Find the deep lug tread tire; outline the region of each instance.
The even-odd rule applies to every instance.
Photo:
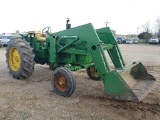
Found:
[[[6,51],[6,61],[11,74],[12,74],[13,77],[17,79],[25,79],[32,75],[32,74],[34,70],[34,64],[35,66],[34,58],[35,56],[30,45],[29,44],[29,43],[21,38],[14,38],[16,39],[12,39],[8,44]],[[19,67],[18,71],[16,71],[12,70],[12,69],[9,62],[9,51],[11,47],[13,47],[17,49],[19,53],[20,57],[20,69]]]
[[[76,88],[76,83],[75,79],[72,74],[67,68],[63,67],[60,67],[56,68],[53,72],[52,81],[51,79],[51,84],[55,93],[62,96],[67,97],[71,96]],[[68,85],[66,90],[62,92],[63,91],[61,91],[56,87],[55,80],[57,74],[63,74],[67,81]]]

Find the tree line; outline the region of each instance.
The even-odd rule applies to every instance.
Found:
[[[158,37],[156,38],[160,39],[160,17],[155,20],[155,24],[153,29],[150,28],[150,24],[151,23],[147,22],[146,23],[142,25],[143,32],[138,35],[138,38],[141,39],[146,40],[146,42],[148,42],[150,38],[154,37]]]

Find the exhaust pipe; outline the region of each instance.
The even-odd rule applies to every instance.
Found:
[[[71,28],[70,20],[71,19],[67,18],[66,23],[66,30]]]

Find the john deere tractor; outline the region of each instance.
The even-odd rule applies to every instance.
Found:
[[[75,79],[71,72],[82,69],[86,69],[88,75],[91,79],[96,80],[100,80],[103,82],[106,95],[116,99],[134,101],[141,101],[150,91],[156,80],[153,76],[148,74],[141,62],[134,62],[130,64],[126,65],[114,36],[111,31],[109,27],[105,27],[100,29],[95,29],[91,23],[87,24],[57,32],[51,34],[51,28],[47,27],[41,31],[31,31],[18,37],[15,37],[8,45],[6,52],[7,63],[10,71],[14,78],[19,79],[25,79],[32,75],[34,68],[35,63],[44,64],[48,64],[53,71],[51,83],[53,87],[55,93],[66,97],[72,95],[76,87]],[[109,56],[113,63],[115,69],[111,69],[109,65],[106,57],[105,52],[109,54]]]

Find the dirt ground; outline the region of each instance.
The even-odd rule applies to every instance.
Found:
[[[134,61],[141,61],[148,71],[151,74],[155,77],[157,81],[151,92],[139,103],[130,102],[126,101],[122,101],[114,100],[105,96],[103,89],[103,85],[101,81],[93,81],[89,79],[85,71],[72,72],[76,79],[76,89],[72,96],[68,97],[63,97],[56,94],[53,92],[51,84],[51,79],[52,71],[45,65],[36,65],[35,70],[33,74],[29,79],[25,80],[17,80],[12,78],[7,67],[5,60],[5,48],[0,48],[0,120],[37,120],[81,120],[79,119],[86,120],[126,120],[160,120],[160,45],[156,45],[134,44],[133,45],[127,44],[119,44],[123,56],[126,63],[131,63]]]

